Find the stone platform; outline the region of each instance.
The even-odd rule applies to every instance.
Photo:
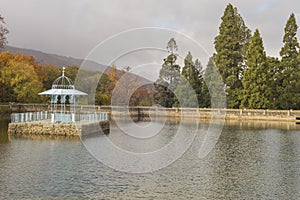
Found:
[[[82,135],[86,135],[92,133],[98,132],[106,134],[110,133],[109,132],[110,127],[109,125],[109,121],[96,122],[86,123],[80,123],[76,124],[72,123],[69,124],[51,123],[48,121],[41,121],[37,122],[33,122],[15,123],[10,123],[8,127],[8,133],[9,135],[20,136],[48,136],[52,137],[59,136],[72,137],[76,137],[80,138]]]

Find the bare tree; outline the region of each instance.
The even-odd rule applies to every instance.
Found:
[[[0,49],[4,47],[5,44],[7,44],[7,40],[6,36],[9,32],[9,31],[6,26],[4,20],[4,16],[3,18],[0,14]]]

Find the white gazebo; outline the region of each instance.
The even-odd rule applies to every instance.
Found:
[[[75,87],[71,79],[65,76],[65,67],[63,67],[62,70],[62,76],[58,77],[53,83],[51,89],[43,92],[39,93],[39,95],[45,95],[50,96],[51,100],[51,122],[53,123],[58,122],[67,123],[71,122],[75,122],[75,108],[76,98],[87,95],[87,94],[81,91],[75,89]]]

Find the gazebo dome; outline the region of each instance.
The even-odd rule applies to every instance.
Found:
[[[82,96],[87,95],[87,94],[81,91],[75,89],[75,87],[72,80],[69,78],[65,76],[65,67],[63,67],[62,70],[62,76],[59,77],[53,82],[52,87],[51,89],[43,92],[39,93],[39,95],[48,95],[52,97],[53,97],[51,102],[57,102],[58,95],[61,97],[65,97],[68,95],[69,97],[67,98],[72,98],[76,96]],[[74,102],[72,101],[74,104],[75,102],[74,100]],[[70,95],[72,96],[69,96]]]
[[[63,66],[62,76],[58,77],[53,83],[52,85],[52,89],[75,89],[74,85],[71,79],[65,76],[64,72],[65,68]]]

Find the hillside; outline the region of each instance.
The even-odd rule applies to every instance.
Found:
[[[52,54],[47,53],[35,50],[14,47],[10,46],[6,46],[2,51],[2,52],[7,51],[9,51],[14,54],[16,53],[20,53],[33,56],[35,58],[36,62],[44,65],[48,65],[63,66],[68,66],[73,65],[80,66],[84,60],[70,57],[63,56]],[[89,69],[96,70],[100,71],[101,72],[105,71],[106,67],[105,66],[92,61],[86,61],[84,67]]]

